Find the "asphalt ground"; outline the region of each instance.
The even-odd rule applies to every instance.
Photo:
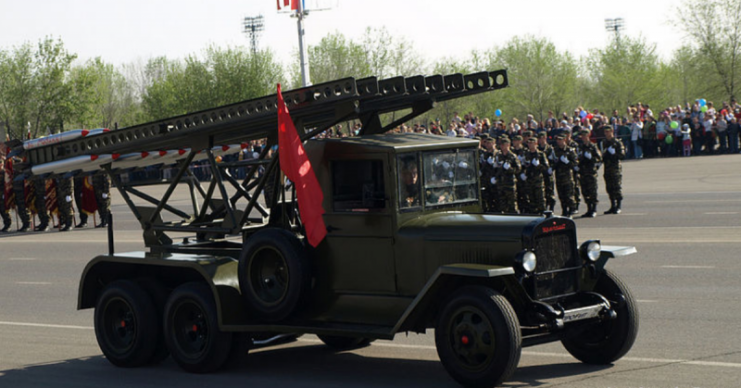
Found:
[[[741,259],[741,155],[718,156],[633,161],[625,162],[623,215],[602,215],[609,202],[601,187],[599,215],[596,219],[577,219],[579,241],[596,238],[608,245],[635,245],[639,253],[609,262],[608,266],[630,286],[640,309],[640,332],[632,351],[613,365],[600,367],[581,364],[556,343],[524,349],[518,370],[504,385],[510,387],[532,386],[545,387],[741,387]],[[93,310],[76,311],[78,279],[88,260],[108,250],[105,230],[88,228],[66,232],[0,234],[0,387],[162,387],[242,386],[331,387],[457,387],[438,361],[432,333],[400,335],[393,341],[375,341],[371,346],[354,351],[334,353],[312,336],[302,336],[298,341],[277,347],[258,350],[234,360],[225,371],[208,375],[193,375],[182,372],[170,358],[158,366],[133,369],[115,368],[106,361],[99,350],[92,325]],[[115,247],[118,252],[142,250],[141,231],[118,194],[114,193]],[[175,196],[174,203],[188,204],[184,196]]]

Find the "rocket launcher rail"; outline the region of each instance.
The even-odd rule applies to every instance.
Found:
[[[76,131],[26,143],[16,140],[6,143],[25,162],[16,164],[17,171],[23,171],[16,179],[98,173],[104,172],[110,176],[123,199],[141,225],[145,244],[154,253],[216,251],[223,248],[227,236],[246,235],[267,225],[301,231],[302,225],[296,205],[295,188],[289,188],[280,177],[277,157],[269,158],[269,150],[277,144],[277,95],[259,98],[116,130]],[[302,140],[306,140],[343,121],[358,119],[362,124],[361,136],[383,133],[433,108],[434,103],[501,89],[508,86],[506,70],[467,74],[457,74],[390,78],[381,80],[371,77],[361,79],[347,78],[285,92],[283,96]],[[244,160],[221,163],[219,156],[240,152],[249,140],[267,138],[260,154]],[[159,178],[147,181],[123,179],[123,173],[150,166],[164,166],[175,165]],[[190,205],[176,205],[167,203],[174,191],[181,188],[189,189]],[[157,198],[137,188],[152,184],[169,184],[168,188]],[[170,232],[196,234],[194,242],[173,243]],[[192,163],[199,160],[205,161],[199,167],[201,172],[207,171],[211,178],[203,183],[196,177]],[[405,114],[394,122],[383,124],[379,115],[404,110]],[[244,175],[239,180],[231,175],[235,168],[244,168]]]
[[[31,166],[59,161],[85,155],[123,154],[187,148],[200,150],[217,146],[241,143],[248,140],[275,137],[277,129],[277,95],[263,97],[125,128],[98,133],[94,136],[62,138],[57,142],[46,144],[38,139],[27,142],[35,142],[34,148],[20,150],[18,144],[13,148],[26,157],[25,173],[31,175]],[[338,122],[359,118],[363,124],[363,134],[380,133],[390,129],[391,125],[381,127],[378,114],[410,108],[414,111],[405,117],[405,121],[432,108],[435,102],[447,100],[504,88],[508,83],[505,70],[464,75],[460,74],[406,77],[398,77],[381,80],[371,77],[358,80],[347,78],[284,92],[285,101],[298,130],[330,126]],[[299,133],[304,141],[316,133]]]

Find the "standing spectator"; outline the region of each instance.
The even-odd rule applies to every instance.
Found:
[[[719,153],[723,154],[728,152],[728,134],[727,130],[728,126],[725,115],[719,112],[716,119],[716,126],[717,136],[719,143]]]
[[[730,153],[739,153],[739,136],[740,126],[736,117],[735,116],[731,118],[731,121],[728,126],[729,144],[730,145],[729,149]]]
[[[690,125],[685,123],[682,126],[681,134],[682,132],[682,145],[683,153],[682,155],[686,157],[691,155],[692,142]]]
[[[714,153],[715,142],[715,138],[713,130],[714,124],[714,115],[709,114],[710,110],[707,111],[705,115],[704,119],[702,123],[704,131],[705,151],[706,154],[711,155]]]
[[[631,140],[633,155],[634,159],[639,159],[643,158],[642,146],[641,144],[643,137],[642,131],[644,126],[640,119],[638,115],[633,116],[633,121],[630,127],[631,135]]]
[[[692,154],[696,156],[700,155],[703,143],[704,134],[703,131],[703,127],[699,119],[699,115],[693,117],[690,125],[691,135],[693,146]]]
[[[618,126],[616,131],[618,139],[625,145],[626,149],[626,155],[630,157],[634,154],[632,146],[631,137],[631,129],[628,123],[628,119],[624,117],[621,120]]]

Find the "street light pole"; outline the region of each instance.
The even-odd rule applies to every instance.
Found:
[[[301,69],[302,86],[305,87],[311,84],[310,78],[307,48],[304,41],[304,30],[303,19],[309,14],[303,9],[303,0],[297,0],[298,6],[296,14],[298,31],[300,63]]]

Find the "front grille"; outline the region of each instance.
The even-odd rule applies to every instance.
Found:
[[[529,290],[533,299],[547,299],[578,292],[580,269],[582,261],[576,250],[575,234],[573,230],[567,229],[561,231],[537,234],[532,241],[532,249],[537,257],[536,274],[529,279]]]
[[[541,273],[535,276],[535,292],[534,299],[542,299],[575,293],[577,291],[578,279],[578,269],[559,272]]]
[[[566,231],[558,233],[551,233],[538,236],[535,238],[533,250],[537,257],[537,272],[541,273],[580,266],[582,263],[575,251],[575,241],[572,241],[571,232]]]

